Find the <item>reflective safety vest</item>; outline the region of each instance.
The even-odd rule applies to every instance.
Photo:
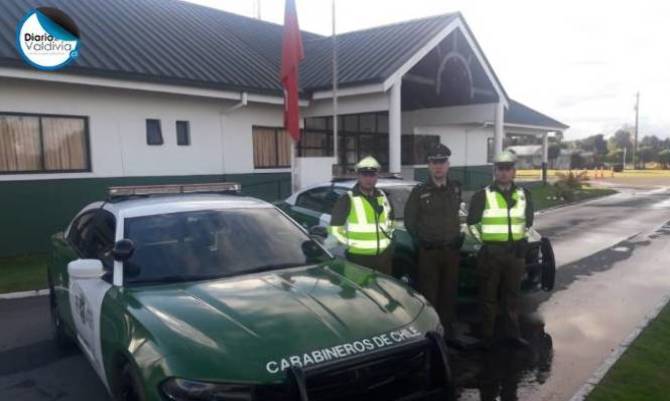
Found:
[[[350,210],[346,222],[344,226],[330,226],[329,231],[339,242],[346,246],[349,253],[361,255],[376,255],[382,252],[391,244],[392,228],[392,223],[389,217],[391,209],[390,204],[386,196],[381,192],[377,199],[378,204],[383,206],[382,212],[378,215],[371,204],[362,196],[356,196],[350,191],[347,192],[350,199]]]
[[[482,242],[507,242],[510,238],[510,232],[512,241],[517,241],[527,237],[527,231],[525,214],[526,210],[526,198],[523,188],[518,188],[513,192],[512,197],[516,202],[513,207],[509,208],[505,199],[500,192],[491,190],[488,186],[485,191],[486,195],[486,203],[480,226],[480,233]]]

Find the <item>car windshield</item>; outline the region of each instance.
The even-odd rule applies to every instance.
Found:
[[[403,185],[401,186],[397,186],[381,188],[387,195],[392,208],[393,212],[394,219],[399,220],[404,220],[404,209],[410,194],[414,186],[410,185]]]
[[[312,264],[327,260],[331,257],[296,225],[274,208],[247,208],[242,209],[209,210],[173,213],[130,218],[125,220],[124,236],[134,242],[135,251],[124,267],[124,276],[126,283],[185,281],[222,277]]]

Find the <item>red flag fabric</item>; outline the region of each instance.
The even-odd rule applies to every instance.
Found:
[[[282,50],[282,60],[280,76],[284,92],[284,126],[296,143],[300,138],[299,115],[298,70],[299,63],[304,57],[302,42],[294,0],[286,0]]]

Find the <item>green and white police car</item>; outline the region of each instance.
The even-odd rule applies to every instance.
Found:
[[[330,222],[331,212],[338,198],[344,195],[354,187],[356,179],[343,178],[311,186],[295,193],[284,201],[276,203],[279,207],[306,228],[313,230],[314,226],[326,227]],[[405,205],[413,188],[419,182],[390,177],[378,179],[377,187],[387,195],[392,208],[395,228],[393,239],[394,244],[393,269],[395,276],[411,283],[416,280],[416,246],[408,232],[404,229],[403,216]],[[527,270],[521,288],[526,292],[533,292],[539,290],[552,291],[555,280],[555,260],[552,246],[549,239],[541,235],[533,227],[529,231],[528,249],[526,254]],[[466,213],[465,204],[461,204],[462,231],[464,239],[461,249],[461,269],[459,275],[459,296],[463,299],[471,299],[476,295],[478,287],[478,278],[475,270],[477,255],[481,245],[470,234],[465,225]],[[330,251],[342,256],[344,250],[336,248]]]
[[[59,345],[77,344],[115,400],[179,401],[386,400],[450,399],[453,395],[447,355],[437,314],[421,295],[399,281],[333,257],[300,226],[274,206],[256,199],[223,193],[240,189],[234,184],[211,184],[207,185],[111,188],[109,199],[85,206],[62,233],[54,234],[48,274],[53,325]]]

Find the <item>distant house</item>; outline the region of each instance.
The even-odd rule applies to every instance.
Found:
[[[516,167],[520,169],[529,169],[540,168],[542,167],[543,151],[542,145],[521,145],[517,146],[510,146],[505,149],[516,154],[517,158]]]
[[[559,155],[550,165],[552,168],[559,169],[568,169],[591,168],[595,166],[594,152],[589,152],[576,149],[561,149]]]

